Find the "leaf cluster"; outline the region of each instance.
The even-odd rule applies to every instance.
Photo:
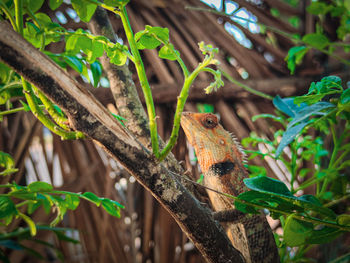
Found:
[[[269,119],[279,123],[280,129],[275,132],[273,140],[261,137],[254,133],[242,141],[242,145],[255,147],[263,144],[265,150],[253,150],[247,151],[250,159],[258,156],[262,158],[272,158],[284,165],[291,177],[287,187],[283,182],[267,177],[265,168],[247,165],[252,177],[243,181],[252,190],[241,194],[235,202],[236,208],[244,212],[254,213],[263,208],[268,210],[273,218],[280,219],[283,229],[283,235],[277,239],[281,248],[297,246],[304,247],[314,244],[327,243],[339,235],[350,231],[349,224],[350,217],[346,210],[337,215],[332,208],[350,195],[347,189],[350,182],[345,170],[350,168],[350,112],[349,88],[343,88],[341,79],[336,76],[327,76],[317,82],[313,82],[305,95],[296,97],[282,98],[277,96],[273,99],[273,103],[276,108],[276,115],[270,114],[264,114],[253,117],[253,121],[259,118]],[[300,190],[313,186],[316,190],[314,195],[300,195]],[[326,147],[325,141],[330,136],[332,140],[332,145]],[[298,249],[298,256],[302,257],[303,249]],[[304,163],[311,163],[307,169]],[[289,258],[290,254],[285,252],[285,256]]]

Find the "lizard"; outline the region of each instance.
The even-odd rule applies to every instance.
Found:
[[[204,175],[203,181],[203,185],[216,191],[207,190],[210,201],[215,211],[222,211],[234,209],[234,203],[232,199],[217,193],[221,192],[236,196],[244,192],[249,190],[244,184],[243,179],[249,176],[247,171],[244,166],[244,155],[241,147],[236,138],[219,124],[219,120],[215,114],[207,113],[200,113],[182,112],[181,125],[190,144],[194,147],[200,168]],[[272,231],[264,214],[243,214],[239,219],[232,222],[225,223],[225,229],[228,236],[234,247],[239,250],[247,262],[279,262],[278,252]]]

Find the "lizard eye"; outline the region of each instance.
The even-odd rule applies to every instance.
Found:
[[[205,116],[204,117],[201,121],[204,127],[212,129],[210,128],[212,128],[216,127],[218,123],[217,117],[214,115],[210,114],[209,116],[209,114]]]

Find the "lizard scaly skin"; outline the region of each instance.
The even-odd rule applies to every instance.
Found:
[[[195,149],[199,164],[204,175],[204,185],[214,190],[236,196],[243,192],[248,191],[248,188],[243,184],[243,179],[249,176],[243,165],[243,154],[238,143],[235,140],[230,133],[225,130],[218,122],[218,118],[213,114],[183,112],[181,120],[181,125],[189,142]],[[237,221],[226,224],[226,231],[228,236],[235,248],[241,252],[247,262],[279,262],[279,257],[273,235],[264,215],[254,215],[246,214]],[[207,190],[208,194],[215,211],[221,211],[234,209],[233,200],[229,198],[212,191]]]

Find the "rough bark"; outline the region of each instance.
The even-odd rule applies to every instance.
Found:
[[[168,210],[182,229],[193,242],[201,252],[208,262],[244,262],[242,256],[232,245],[218,223],[213,220],[209,210],[202,207],[198,201],[185,189],[165,166],[156,161],[146,148],[134,138],[132,134],[122,127],[96,99],[78,83],[46,56],[36,49],[10,28],[6,22],[0,21],[0,60],[8,65],[27,80],[32,83],[63,110],[68,117],[72,127],[83,132],[89,137],[102,146],[111,156],[117,160]]]

